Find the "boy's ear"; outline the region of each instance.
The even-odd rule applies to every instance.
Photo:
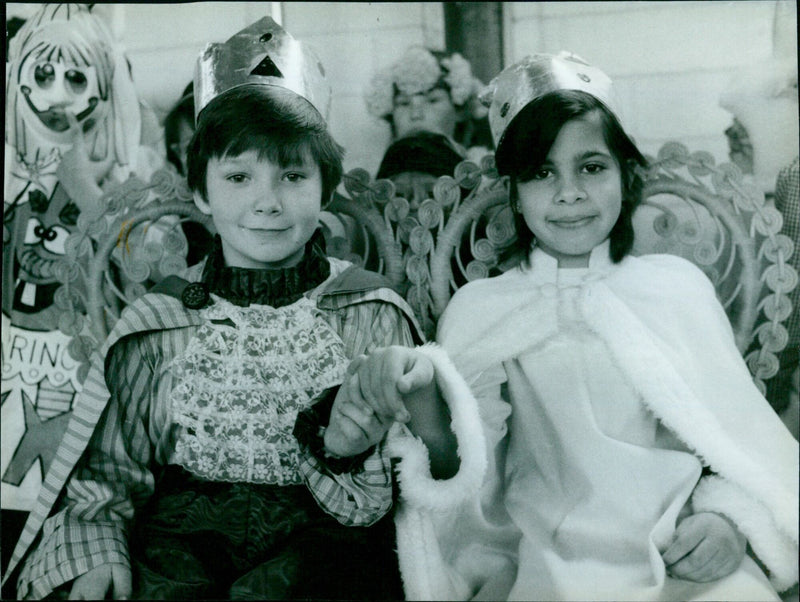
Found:
[[[194,191],[193,194],[194,203],[203,214],[207,215],[211,215],[210,205],[202,195],[199,191]]]

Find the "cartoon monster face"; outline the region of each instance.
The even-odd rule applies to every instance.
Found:
[[[19,110],[27,111],[56,137],[61,133],[68,132],[69,128],[66,112],[71,112],[82,125],[85,133],[91,130],[101,117],[102,108],[105,104],[101,99],[97,70],[94,66],[79,65],[45,56],[36,59],[30,58],[20,68],[19,90],[25,101]]]
[[[53,294],[60,284],[56,276],[57,264],[64,258],[66,240],[74,230],[79,210],[69,199],[61,187],[57,186],[51,199],[47,199],[41,191],[35,190],[30,192],[28,200],[17,209],[15,236],[16,275],[13,308],[19,314],[35,315],[49,308],[53,301]],[[42,323],[44,316],[40,314],[37,320]]]

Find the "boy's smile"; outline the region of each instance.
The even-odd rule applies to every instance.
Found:
[[[302,164],[281,166],[265,158],[261,159],[254,149],[235,157],[210,158],[207,169],[207,200],[195,192],[195,203],[205,213],[210,215],[221,238],[224,257],[228,266],[258,269],[274,269],[295,265],[303,256],[305,245],[312,236],[317,226],[321,210],[322,180],[319,167],[309,156]]]

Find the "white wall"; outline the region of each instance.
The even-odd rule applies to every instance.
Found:
[[[296,37],[309,42],[319,51],[332,82],[333,94],[330,123],[334,136],[346,148],[345,169],[362,166],[374,174],[377,170],[384,150],[390,142],[391,136],[387,122],[367,114],[363,97],[363,91],[374,72],[390,64],[400,56],[408,45],[418,44],[444,49],[444,21],[441,3],[399,2],[377,3],[325,3],[283,2],[283,26]]]
[[[652,153],[667,139],[680,139],[692,149],[710,150],[720,162],[727,159],[727,143],[723,133],[733,117],[719,106],[719,96],[742,68],[758,66],[773,56],[776,1],[733,1],[645,2],[512,2],[504,4],[505,58],[507,65],[528,53],[572,50],[605,70],[616,81],[621,107],[643,150]],[[415,43],[441,48],[444,43],[442,4],[434,2],[367,3],[363,2],[201,2],[177,4],[98,4],[96,9],[107,15],[132,64],[137,87],[161,119],[192,76],[194,59],[207,41],[221,41],[262,16],[272,13],[293,35],[316,46],[334,85],[331,125],[335,137],[347,148],[346,169],[361,165],[374,173],[389,139],[388,125],[367,114],[361,94],[373,72],[397,59],[407,45]],[[32,5],[7,3],[7,15],[26,14]],[[795,37],[786,45],[796,53],[796,13],[787,28]]]
[[[721,94],[744,69],[763,65],[772,59],[775,45],[773,29],[777,3],[770,1],[740,1],[634,2],[510,2],[505,4],[505,57],[507,65],[530,53],[570,50],[603,69],[614,80],[622,112],[643,150],[652,154],[668,139],[678,139],[694,150],[709,150],[718,161],[727,160],[728,149],[724,131],[732,123],[732,115],[718,105]],[[796,10],[791,23],[783,23],[780,31],[794,33],[794,42],[784,43],[796,57]]]

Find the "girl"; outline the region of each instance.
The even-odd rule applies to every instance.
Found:
[[[534,55],[505,70],[489,85],[490,121],[497,142],[497,169],[508,177],[524,263],[499,277],[470,282],[456,293],[439,324],[438,339],[477,395],[490,463],[481,494],[455,511],[432,517],[441,565],[426,557],[415,570],[438,567],[447,577],[419,597],[545,600],[771,600],[798,581],[798,446],[756,388],[734,343],[730,325],[709,281],[692,264],[671,255],[629,256],[633,238],[631,218],[642,194],[637,169],[646,163],[610,108],[610,79],[574,55]],[[355,371],[363,379],[355,388],[382,413],[395,412],[401,396],[377,395],[368,379],[374,372],[391,373],[393,365],[425,365],[411,350],[392,349],[364,358]],[[452,442],[442,440],[432,459],[454,458]]]

